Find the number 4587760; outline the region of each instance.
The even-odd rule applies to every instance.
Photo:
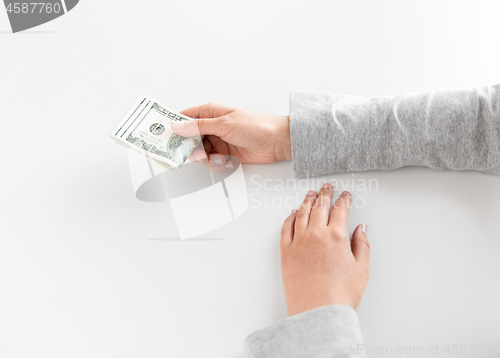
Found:
[[[53,3],[9,3],[6,9],[8,13],[14,13],[18,14],[23,13],[23,14],[32,13],[60,13],[62,10],[60,3],[51,4]]]

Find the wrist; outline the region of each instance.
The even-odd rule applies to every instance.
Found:
[[[276,144],[276,161],[283,161],[287,160],[288,161],[292,160],[291,145],[290,129],[289,120],[289,116],[283,116],[279,117],[278,136],[278,140]]]

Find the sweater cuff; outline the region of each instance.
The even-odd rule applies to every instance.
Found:
[[[362,336],[356,312],[350,306],[332,305],[318,308],[285,318],[268,327],[253,333],[245,339],[245,353],[248,358],[258,358],[271,357],[275,358],[296,357],[321,357],[325,358],[332,357],[365,357]]]

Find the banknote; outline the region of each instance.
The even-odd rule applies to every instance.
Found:
[[[189,156],[201,141],[200,135],[193,137],[183,137],[174,133],[170,128],[170,124],[174,121],[188,121],[194,119],[169,109],[150,97],[142,96],[129,110],[109,135],[115,140],[120,143],[139,153],[158,161],[173,169],[179,169],[187,160]]]

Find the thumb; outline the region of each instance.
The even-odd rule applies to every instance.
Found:
[[[171,124],[171,128],[173,132],[184,137],[192,137],[200,135],[213,135],[220,136],[222,132],[222,121],[220,117],[216,118],[199,118],[188,121],[173,121]]]
[[[364,264],[368,265],[370,260],[370,245],[367,237],[368,227],[365,223],[357,227],[353,233],[351,245],[353,254],[356,260]]]

